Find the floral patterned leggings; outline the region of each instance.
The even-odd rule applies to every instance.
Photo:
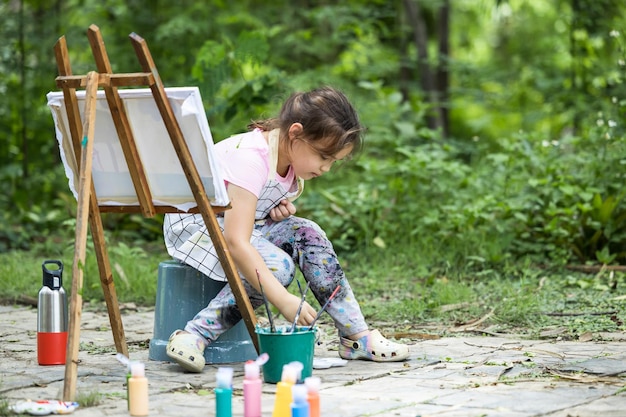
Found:
[[[295,264],[299,267],[313,294],[322,307],[339,284],[341,288],[325,310],[332,318],[341,336],[347,336],[364,331],[368,328],[356,299],[342,269],[339,264],[331,242],[327,238],[325,233],[314,221],[292,216],[278,223],[268,219],[265,223],[256,227],[264,236],[252,241],[253,245],[260,253],[269,269],[286,288],[293,281],[295,274]],[[186,324],[185,330],[204,337],[209,344],[241,320],[242,316],[237,306],[230,286],[227,284],[208,305]],[[244,287],[255,310],[263,304],[262,296],[243,278]]]

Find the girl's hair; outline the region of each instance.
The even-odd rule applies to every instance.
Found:
[[[251,130],[258,128],[265,131],[269,131],[279,127],[281,131],[281,136],[286,135],[292,123],[300,123],[303,127],[303,135],[300,139],[304,140],[315,147],[321,153],[327,155],[335,155],[346,147],[352,145],[351,156],[360,151],[363,145],[362,134],[364,129],[360,122],[356,111],[345,95],[341,92],[331,87],[322,87],[308,92],[300,92],[292,94],[283,105],[278,117],[252,122],[247,128]]]

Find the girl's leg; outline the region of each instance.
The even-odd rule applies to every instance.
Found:
[[[185,331],[201,336],[206,340],[206,346],[216,339],[223,333],[234,326],[241,320],[242,316],[236,304],[230,285],[226,284],[206,308],[200,311],[185,327]],[[264,238],[255,240],[254,245],[261,255],[269,269],[274,275],[285,287],[289,285],[295,276],[295,266],[290,256]],[[252,287],[246,280],[242,278],[244,287],[254,309],[258,308],[263,302],[261,294]]]
[[[320,305],[324,305],[336,287],[340,284],[341,288],[326,310],[332,318],[341,336],[348,336],[367,331],[368,328],[358,303],[339,263],[331,243],[322,229],[313,221],[291,215],[288,219],[278,222],[269,221],[260,229],[265,238],[291,256],[292,261],[297,264],[302,272],[305,279],[310,284],[310,288]]]
[[[407,346],[388,340],[377,330],[369,331],[357,301],[334,252],[332,245],[321,228],[315,223],[309,220],[292,216],[285,220],[276,223],[269,221],[261,230],[266,238],[291,256],[294,262],[298,264],[320,305],[324,305],[336,287],[341,284],[341,289],[327,307],[327,311],[334,321],[340,335],[339,356],[345,359],[361,359],[377,361],[398,361],[406,359],[410,354]]]

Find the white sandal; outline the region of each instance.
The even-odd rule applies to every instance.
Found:
[[[389,362],[405,360],[409,355],[409,351],[408,346],[387,340],[378,330],[372,330],[369,334],[356,341],[354,341],[340,336],[340,341],[339,354],[341,358],[353,360],[360,359],[369,360],[377,362]]]
[[[205,365],[204,350],[206,345],[200,336],[184,332],[181,330],[175,330],[170,337],[166,349],[166,354],[187,371],[199,373],[203,371]]]

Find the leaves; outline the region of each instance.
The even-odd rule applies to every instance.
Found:
[[[313,2],[307,7],[283,0],[262,5],[249,1],[158,5],[141,0],[111,5],[91,0],[69,0],[60,14],[35,2],[1,3],[3,45],[0,49],[0,90],[7,102],[0,109],[0,122],[5,140],[0,141],[0,205],[4,227],[0,228],[0,249],[23,248],[43,243],[47,236],[58,234],[61,241],[70,241],[74,208],[58,158],[51,117],[44,103],[43,92],[54,89],[55,61],[51,48],[59,35],[66,35],[75,74],[85,73],[94,65],[83,31],[91,22],[100,25],[114,71],[133,72],[139,67],[126,35],[133,31],[146,38],[165,85],[200,85],[213,136],[218,140],[244,129],[251,119],[274,116],[287,93],[328,83],[347,91],[367,126],[366,147],[358,162],[315,182],[303,196],[300,211],[322,223],[340,251],[372,246],[377,248],[408,247],[436,242],[446,249],[454,242],[460,249],[446,260],[479,268],[473,257],[483,258],[482,271],[489,274],[495,265],[526,257],[546,263],[589,262],[617,263],[626,261],[626,214],[622,186],[626,178],[624,112],[625,97],[623,40],[614,28],[623,27],[624,5],[615,0],[581,0],[573,10],[569,3],[500,2],[487,14],[482,3],[462,2],[451,7],[450,57],[440,57],[453,83],[444,103],[450,112],[450,138],[425,127],[432,114],[420,86],[416,49],[398,8],[393,2],[359,1],[328,3]],[[107,219],[107,228],[141,242],[161,239],[158,222],[122,216]],[[438,43],[436,5],[423,5],[431,50]]]

